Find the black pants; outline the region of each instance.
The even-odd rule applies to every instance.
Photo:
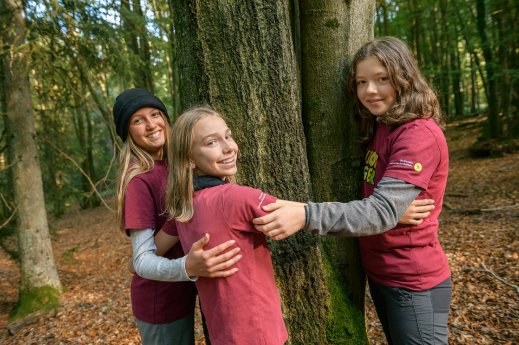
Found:
[[[450,278],[430,289],[422,291],[416,291],[400,288],[394,288],[381,285],[369,280],[369,288],[379,318],[382,324],[385,335],[389,345],[431,344],[448,344],[448,316],[450,308],[452,289],[451,279]]]

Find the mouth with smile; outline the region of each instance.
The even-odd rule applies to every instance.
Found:
[[[232,157],[224,159],[225,160],[218,161],[219,164],[222,164],[227,165],[232,164],[236,162],[236,156],[232,156]]]
[[[150,139],[158,139],[160,136],[161,132],[162,131],[158,130],[152,133],[147,135],[146,137]]]

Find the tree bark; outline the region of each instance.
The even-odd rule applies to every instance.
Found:
[[[280,198],[304,201],[311,199],[312,192],[302,120],[298,70],[291,26],[294,22],[289,14],[298,12],[288,8],[290,4],[281,2],[250,1],[238,4],[219,1],[192,0],[173,3],[175,14],[175,31],[178,43],[181,99],[183,109],[202,102],[207,102],[225,115],[240,147],[240,170],[238,175],[240,183],[257,187]],[[342,343],[329,324],[334,322],[359,343],[366,343],[363,315],[339,315],[339,309],[332,307],[337,301],[333,296],[340,281],[331,267],[336,263],[329,261],[322,255],[323,248],[318,237],[310,234],[301,233],[284,241],[270,243],[282,300],[283,312],[290,336],[289,344],[327,344]],[[348,51],[352,51],[362,39],[356,42],[348,41]],[[349,313],[341,307],[341,312]]]
[[[362,151],[360,149],[358,131],[354,118],[350,95],[346,96],[347,78],[351,59],[361,45],[373,38],[373,23],[375,4],[371,1],[360,0],[349,2],[300,0],[302,50],[302,80],[303,114],[314,199],[318,201],[346,201],[359,198],[359,194]],[[362,319],[364,312],[364,291],[365,281],[360,262],[357,241],[353,239],[330,238],[325,240],[325,252],[327,261],[333,263],[330,267],[338,278],[337,289],[330,295],[334,301],[330,306],[332,313],[343,313],[342,317],[352,319],[357,312]],[[341,324],[330,324],[329,334],[333,334],[338,343],[346,343],[357,337],[362,339],[363,327],[353,330]],[[335,310],[347,306],[348,312]]]
[[[14,161],[13,171],[15,200],[17,206],[18,236],[21,263],[20,296],[19,306],[24,303],[23,297],[39,289],[50,289],[50,295],[39,298],[40,307],[44,307],[50,303],[57,303],[57,293],[62,289],[54,261],[45,208],[41,174],[35,137],[35,131],[28,71],[29,63],[29,52],[25,43],[25,24],[22,12],[23,6],[21,0],[5,0],[0,2],[0,13],[3,13],[2,21],[5,25],[2,29],[3,40],[7,47],[7,52],[3,56],[8,120],[10,127],[17,130],[10,135],[10,147]]]

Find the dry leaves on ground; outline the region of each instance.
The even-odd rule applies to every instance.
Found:
[[[450,344],[519,344],[519,256],[518,252],[519,220],[519,153],[509,154],[501,158],[472,159],[467,154],[467,149],[476,139],[479,130],[475,125],[451,126],[448,131],[451,160],[450,174],[439,236],[449,258],[453,276],[453,301],[450,319]],[[53,236],[53,248],[61,280],[65,288],[57,315],[45,314],[19,330],[15,335],[7,335],[7,317],[17,299],[19,274],[17,266],[0,248],[0,344],[20,345],[89,344],[118,345],[140,344],[140,339],[132,316],[129,297],[130,276],[125,266],[130,255],[129,241],[117,232],[113,215],[104,208],[81,211],[72,208],[63,218],[49,221],[55,232]],[[386,344],[371,303],[367,297],[367,324],[369,338],[372,344]],[[198,343],[203,344],[201,329],[197,327]]]

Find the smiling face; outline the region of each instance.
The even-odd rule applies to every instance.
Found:
[[[370,57],[361,61],[357,64],[355,76],[357,95],[361,103],[375,116],[381,116],[388,112],[396,101],[396,92],[390,80],[388,71],[375,57]]]
[[[222,179],[225,177],[235,175],[237,171],[237,161],[238,147],[231,135],[231,131],[223,119],[216,115],[210,115],[203,118],[196,123],[193,129],[193,138],[192,147],[190,153],[191,160],[197,170],[203,175],[218,177]]]
[[[135,144],[147,152],[156,160],[162,159],[163,149],[165,141],[166,122],[160,111],[154,108],[147,107],[140,109],[133,114],[129,121],[128,132]]]

